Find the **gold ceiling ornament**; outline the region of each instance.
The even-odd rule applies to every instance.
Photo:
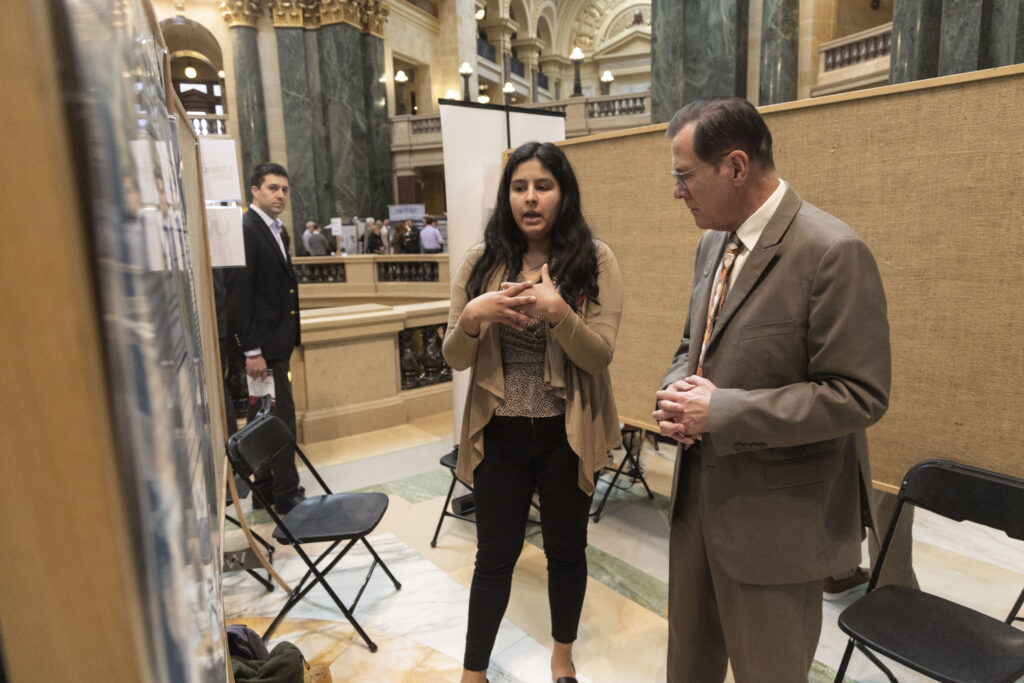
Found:
[[[294,27],[312,29],[318,28],[320,24],[320,0],[267,0],[274,26],[278,28],[285,27]]]
[[[362,25],[361,19],[362,9],[360,0],[320,0],[320,18],[323,25],[346,23],[361,29]]]
[[[220,4],[219,9],[224,19],[229,27],[243,26],[255,28],[261,9],[260,4],[258,0],[223,0]]]
[[[364,0],[363,27],[363,31],[379,37],[383,37],[383,30],[390,12],[390,7],[381,0]]]

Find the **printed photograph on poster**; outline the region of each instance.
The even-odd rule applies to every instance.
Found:
[[[206,210],[211,267],[239,267],[245,265],[245,257],[242,224],[242,212],[240,207],[214,206],[207,206]]]

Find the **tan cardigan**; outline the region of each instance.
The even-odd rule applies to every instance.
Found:
[[[610,247],[595,239],[598,265],[599,303],[589,300],[584,303],[579,314],[571,310],[559,324],[548,328],[544,380],[546,388],[566,401],[565,423],[569,445],[580,458],[578,484],[587,495],[594,493],[594,475],[607,461],[607,450],[621,444],[621,435],[608,369],[613,356],[615,341],[622,310],[623,291],[618,264]],[[460,479],[471,484],[475,468],[483,460],[483,430],[504,398],[504,380],[498,327],[483,322],[479,336],[471,337],[457,323],[468,300],[466,284],[473,265],[483,252],[484,244],[480,243],[467,252],[453,281],[447,333],[443,345],[443,355],[451,368],[461,370],[473,367],[463,418],[457,472]],[[488,284],[488,291],[499,290],[503,273],[498,271]]]

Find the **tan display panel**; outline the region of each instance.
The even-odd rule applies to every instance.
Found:
[[[761,110],[773,133],[777,171],[806,200],[848,222],[869,244],[880,266],[888,298],[893,360],[893,385],[889,412],[870,432],[874,478],[879,486],[897,486],[910,465],[930,457],[948,458],[1024,477],[1024,184],[1024,66],[1017,66],[776,106]],[[562,144],[579,177],[585,214],[597,235],[613,247],[622,268],[627,298],[611,374],[621,417],[630,422],[651,427],[654,393],[681,337],[699,231],[682,201],[674,201],[669,144],[663,124],[619,133],[575,139]]]

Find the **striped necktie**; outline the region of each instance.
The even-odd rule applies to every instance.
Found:
[[[730,272],[737,256],[741,253],[743,247],[733,231],[730,235],[723,254],[718,276],[712,298],[709,305],[707,321],[697,368],[697,375],[703,376],[703,367],[709,339],[713,330],[715,322],[721,310],[729,289]]]

